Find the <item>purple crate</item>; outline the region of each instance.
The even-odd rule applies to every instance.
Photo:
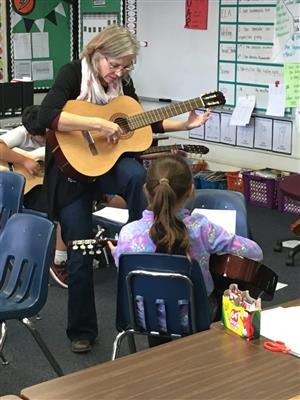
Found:
[[[282,213],[287,213],[300,215],[300,200],[296,200],[292,198],[285,194],[278,187],[277,200],[278,206],[278,210]]]
[[[255,174],[255,171],[243,171],[244,194],[247,201],[251,204],[261,207],[270,208],[276,208],[277,188],[277,183],[275,179],[262,177]]]

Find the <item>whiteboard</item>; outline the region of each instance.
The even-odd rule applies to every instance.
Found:
[[[169,98],[173,100],[185,100],[193,98],[207,92],[215,91],[217,87],[218,45],[218,31],[219,1],[209,0],[208,30],[192,30],[184,28],[185,20],[185,0],[137,0],[137,37],[139,41],[147,41],[148,47],[141,47],[135,68],[132,74],[137,93],[140,97],[159,98]]]

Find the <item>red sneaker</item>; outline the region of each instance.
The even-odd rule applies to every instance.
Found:
[[[62,287],[64,288],[68,288],[68,275],[66,269],[66,264],[67,263],[63,262],[60,264],[55,264],[54,262],[50,268],[50,274],[53,279]]]

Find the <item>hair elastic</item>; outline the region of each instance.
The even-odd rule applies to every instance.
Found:
[[[169,180],[166,178],[161,178],[159,181],[160,185],[162,183],[168,183],[169,185]]]

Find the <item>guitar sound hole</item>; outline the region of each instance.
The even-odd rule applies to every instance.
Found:
[[[129,132],[130,134],[130,130],[127,120],[124,118],[119,117],[115,119],[114,122],[118,124],[122,130],[124,134],[125,135],[120,135],[123,136],[127,136]]]

